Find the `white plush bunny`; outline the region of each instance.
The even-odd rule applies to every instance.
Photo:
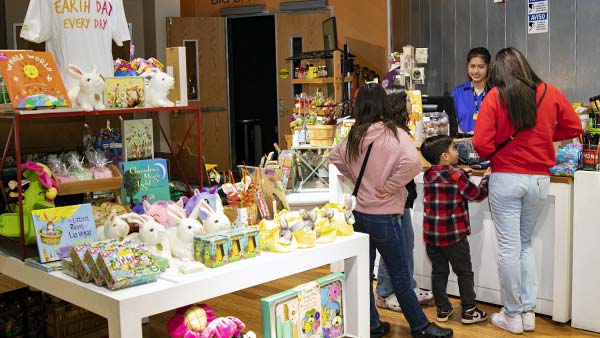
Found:
[[[97,67],[94,65],[91,73],[84,73],[79,67],[70,64],[68,68],[71,75],[79,80],[79,85],[70,89],[68,94],[73,106],[80,106],[84,111],[101,110],[105,109],[105,106],[103,102],[103,97],[105,86],[103,77],[97,73]]]
[[[217,233],[224,230],[229,229],[231,225],[230,221],[224,213],[215,211],[210,206],[206,201],[202,200],[199,204],[199,209],[208,215],[204,222],[204,230],[208,233]],[[217,202],[217,210],[219,208]]]
[[[192,213],[189,218],[185,216],[185,212],[174,208],[168,209],[168,213],[173,217],[177,218],[179,222],[175,228],[170,228],[167,230],[170,240],[170,246],[173,257],[185,259],[194,259],[194,237],[200,235],[204,232],[202,225],[196,218],[198,214],[200,206],[197,206]]]
[[[157,257],[163,257],[169,259],[171,258],[170,239],[166,229],[164,226],[154,220],[151,216],[147,215],[130,214],[127,218],[129,222],[139,224],[139,233],[133,233],[126,237],[136,243],[145,243],[147,246],[151,254]]]
[[[130,230],[129,224],[126,220],[128,214],[121,215],[117,215],[116,209],[112,209],[104,224],[97,228],[97,234],[99,240],[113,239],[114,238],[123,240],[128,234]]]
[[[145,72],[142,76],[146,78],[145,93],[145,107],[173,107],[174,103],[167,98],[169,91],[174,85],[174,78],[163,72],[158,71],[154,72]]]

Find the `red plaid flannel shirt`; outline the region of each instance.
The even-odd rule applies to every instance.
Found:
[[[470,233],[470,226],[468,206],[468,201],[483,201],[488,195],[488,176],[483,177],[479,185],[472,183],[465,171],[454,168],[450,166],[434,165],[424,173],[424,212],[423,229],[424,241],[428,244],[442,247],[446,247],[457,243]]]

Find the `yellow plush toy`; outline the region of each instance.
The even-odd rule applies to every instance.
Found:
[[[344,214],[345,210],[344,206],[334,203],[327,203],[321,208],[328,216],[330,223],[334,225],[337,231],[337,235],[342,236],[348,236],[353,234],[354,230],[352,225],[347,223],[346,218]]]
[[[295,238],[291,235],[291,231],[288,236],[286,231],[281,232],[281,225],[277,222],[280,218],[276,217],[276,221],[266,220],[263,219],[259,224],[260,238],[260,244],[261,250],[283,253],[294,251],[298,248],[298,244]]]
[[[314,211],[318,216],[315,222],[315,227],[317,235],[317,243],[329,243],[335,241],[337,234],[337,228],[329,219],[333,217],[333,211],[330,209],[316,209],[312,211]]]

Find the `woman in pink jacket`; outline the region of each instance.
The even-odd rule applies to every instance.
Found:
[[[380,84],[370,83],[361,87],[357,97],[355,117],[356,121],[347,138],[332,150],[329,159],[343,175],[350,178],[356,185],[355,191],[356,201],[354,230],[370,235],[370,270],[369,279],[372,276],[375,258],[375,250],[379,251],[388,268],[393,287],[397,298],[411,329],[413,337],[452,337],[453,330],[441,328],[427,319],[411,286],[411,278],[408,266],[408,245],[403,238],[401,230],[401,219],[407,196],[406,184],[420,172],[422,167],[419,155],[409,134],[402,129],[397,117],[390,108],[385,90]],[[371,285],[370,294],[370,319],[371,337],[383,337],[390,331],[390,323],[380,322]],[[359,175],[364,162],[365,163],[363,175]]]

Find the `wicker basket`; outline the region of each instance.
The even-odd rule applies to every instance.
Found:
[[[105,318],[74,305],[53,297],[46,300],[44,308],[45,316],[45,320],[46,336],[50,338],[72,338],[88,336],[106,336],[108,326]],[[99,333],[96,335],[93,333]]]
[[[309,138],[311,146],[329,146],[333,145],[334,139],[335,137],[336,125],[310,125],[306,128],[308,129]]]

